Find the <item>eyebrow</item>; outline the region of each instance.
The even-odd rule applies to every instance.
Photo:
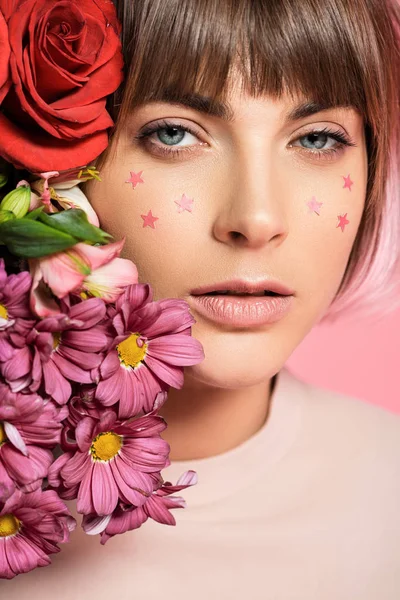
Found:
[[[173,104],[186,107],[208,115],[218,117],[228,122],[234,120],[234,114],[232,108],[228,103],[197,94],[176,94],[172,91],[165,90],[162,95],[154,100]],[[332,104],[328,103],[324,104],[313,101],[304,101],[287,112],[284,117],[284,121],[291,122],[306,118],[322,111],[334,108],[349,108],[349,104]]]

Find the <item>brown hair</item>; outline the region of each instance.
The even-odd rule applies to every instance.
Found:
[[[220,101],[225,99],[233,69],[239,67],[243,85],[251,95],[267,94],[278,98],[284,92],[305,97],[324,106],[354,106],[364,118],[369,166],[365,209],[342,283],[335,300],[338,311],[348,305],[344,302],[337,303],[338,297],[344,298],[344,291],[352,290],[352,300],[362,304],[370,275],[374,273],[374,263],[387,234],[388,223],[383,223],[390,173],[390,159],[396,157],[397,165],[400,154],[399,131],[400,59],[400,8],[395,0],[114,0],[122,25],[122,41],[126,67],[125,83],[109,101],[109,109],[116,122],[115,139],[131,110],[142,103],[163,98],[178,100],[187,94],[196,93]],[[396,260],[400,255],[400,241],[394,249]],[[389,282],[381,280],[382,288]]]

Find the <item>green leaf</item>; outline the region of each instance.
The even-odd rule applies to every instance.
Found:
[[[106,244],[112,236],[95,226],[89,223],[86,213],[80,209],[69,209],[50,215],[43,212],[39,217],[40,221],[49,226],[60,231],[67,233],[82,241],[89,242],[95,244]]]
[[[41,206],[27,213],[25,216],[26,219],[37,220],[38,217],[44,209],[44,206]]]
[[[25,258],[37,258],[49,255],[66,249],[71,247],[79,242],[79,240],[68,234],[51,228],[42,223],[31,219],[22,218],[5,222],[0,224],[0,242],[6,246],[12,254]]]

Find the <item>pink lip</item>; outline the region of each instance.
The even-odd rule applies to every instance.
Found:
[[[215,322],[229,325],[240,328],[245,328],[260,325],[264,325],[273,323],[281,319],[289,312],[293,300],[293,296],[265,296],[261,297],[251,296],[217,295],[213,296],[201,295],[193,295],[188,298],[188,301],[198,313]]]
[[[294,294],[294,291],[282,283],[275,280],[263,280],[254,282],[242,279],[235,279],[217,283],[213,283],[209,285],[193,289],[190,293],[194,296],[206,294],[210,292],[227,290],[245,293],[253,293],[260,292],[264,290],[269,290],[281,295],[285,295],[289,296]]]

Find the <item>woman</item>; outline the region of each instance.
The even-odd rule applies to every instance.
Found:
[[[171,464],[162,475],[171,482],[187,468],[198,472],[199,484],[185,491],[187,509],[176,512],[177,527],[165,528],[154,522],[110,541],[105,548],[79,530],[46,571],[29,573],[5,586],[6,598],[110,598],[191,598],[234,599],[396,600],[400,591],[399,418],[375,406],[304,383],[283,367],[286,360],[314,325],[353,307],[364,308],[372,301],[386,311],[383,298],[395,276],[395,262],[399,255],[398,227],[400,207],[397,183],[399,158],[399,11],[396,2],[367,0],[281,1],[245,0],[129,0],[116,2],[123,29],[123,47],[128,68],[124,86],[109,103],[118,124],[107,152],[96,161],[103,181],[89,181],[85,190],[104,228],[116,238],[126,237],[125,256],[136,263],[141,281],[151,283],[155,298],[176,297],[186,299],[196,320],[192,333],[204,345],[205,361],[186,370],[184,387],[171,392],[161,412],[169,425],[163,436],[171,444]]]

